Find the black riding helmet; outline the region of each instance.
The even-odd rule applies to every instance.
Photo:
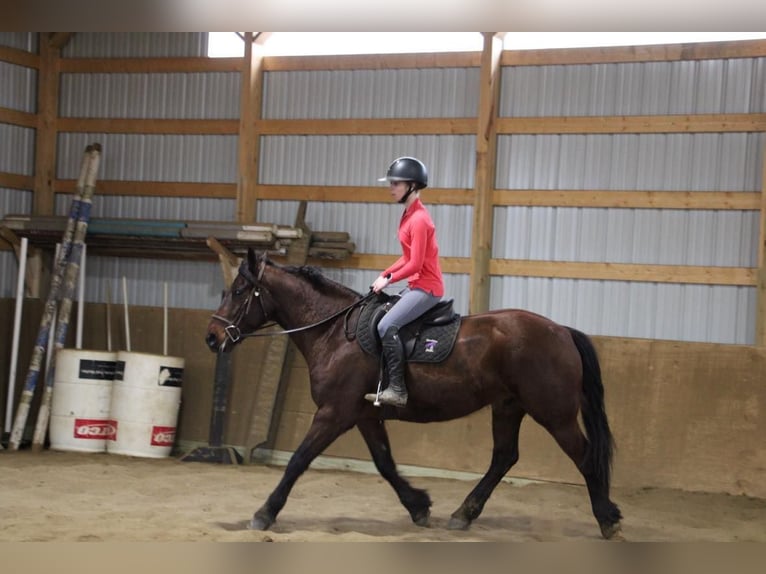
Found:
[[[416,189],[422,189],[428,186],[428,174],[426,166],[419,160],[413,157],[400,157],[392,162],[389,167],[386,176],[377,180],[380,181],[409,181],[416,183]]]

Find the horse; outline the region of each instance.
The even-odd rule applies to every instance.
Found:
[[[450,517],[447,529],[468,529],[481,513],[491,493],[519,458],[519,430],[526,414],[547,430],[583,476],[593,512],[604,539],[620,538],[622,513],[610,497],[610,480],[614,441],[605,411],[604,392],[597,353],[588,335],[535,313],[517,309],[496,310],[463,316],[449,357],[436,364],[408,363],[405,374],[409,397],[406,407],[378,407],[363,397],[378,390],[379,362],[349,336],[348,324],[374,293],[363,295],[326,277],[314,266],[285,266],[249,249],[237,275],[208,324],[205,343],[213,352],[229,352],[247,337],[275,333],[261,330],[277,323],[289,335],[309,366],[311,396],[317,407],[310,428],[286,465],[282,478],[249,523],[250,529],[267,530],[275,521],[297,479],[334,440],[355,426],[361,434],[379,473],[388,482],[416,525],[429,526],[431,500],[427,491],[413,487],[397,471],[384,421],[391,419],[422,423],[453,420],[490,405],[493,446],[489,469]]]

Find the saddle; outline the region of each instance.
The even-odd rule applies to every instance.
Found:
[[[405,359],[409,362],[438,363],[447,358],[452,351],[461,322],[461,316],[453,310],[453,299],[447,299],[439,302],[425,313],[400,329],[399,334],[405,350]],[[381,353],[381,343],[377,328],[378,323],[398,300],[400,296],[381,293],[376,298],[362,306],[356,330],[356,337],[362,349],[367,353],[378,358]]]

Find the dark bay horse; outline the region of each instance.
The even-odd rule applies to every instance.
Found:
[[[609,497],[613,441],[604,406],[604,392],[597,355],[589,338],[577,330],[559,325],[540,315],[521,310],[500,310],[463,317],[454,349],[448,358],[437,364],[408,364],[405,371],[410,401],[393,415],[400,420],[425,423],[460,418],[490,404],[492,413],[493,450],[489,469],[452,515],[448,528],[465,529],[479,516],[492,491],[519,458],[518,443],[521,421],[527,413],[547,430],[584,476],[593,512],[604,538],[611,538],[620,531],[621,512]],[[427,526],[432,502],[426,491],[412,487],[397,471],[384,422],[393,407],[379,408],[364,399],[364,394],[376,392],[379,363],[346,333],[350,314],[357,314],[362,295],[323,276],[316,268],[279,266],[251,250],[209,324],[206,341],[212,351],[227,351],[267,323],[275,322],[288,332],[308,364],[312,396],[317,408],[310,429],[290,459],[278,485],[254,515],[250,527],[264,531],[275,521],[297,479],[334,440],[356,425],[365,440],[377,470],[389,482],[416,525]],[[578,424],[578,412],[582,417],[585,435]]]

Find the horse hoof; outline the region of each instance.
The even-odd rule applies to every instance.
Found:
[[[600,525],[602,535],[604,539],[608,540],[621,541],[625,540],[622,534],[621,528],[621,524],[618,522],[606,525]]]
[[[430,511],[426,510],[425,512],[416,514],[412,516],[413,523],[421,527],[428,527],[430,519]]]
[[[449,521],[447,527],[448,530],[467,530],[470,526],[471,522],[463,518],[452,516]]]
[[[262,517],[255,515],[248,525],[248,529],[253,530],[258,530],[262,531],[267,530],[270,526],[272,522],[267,520]]]

